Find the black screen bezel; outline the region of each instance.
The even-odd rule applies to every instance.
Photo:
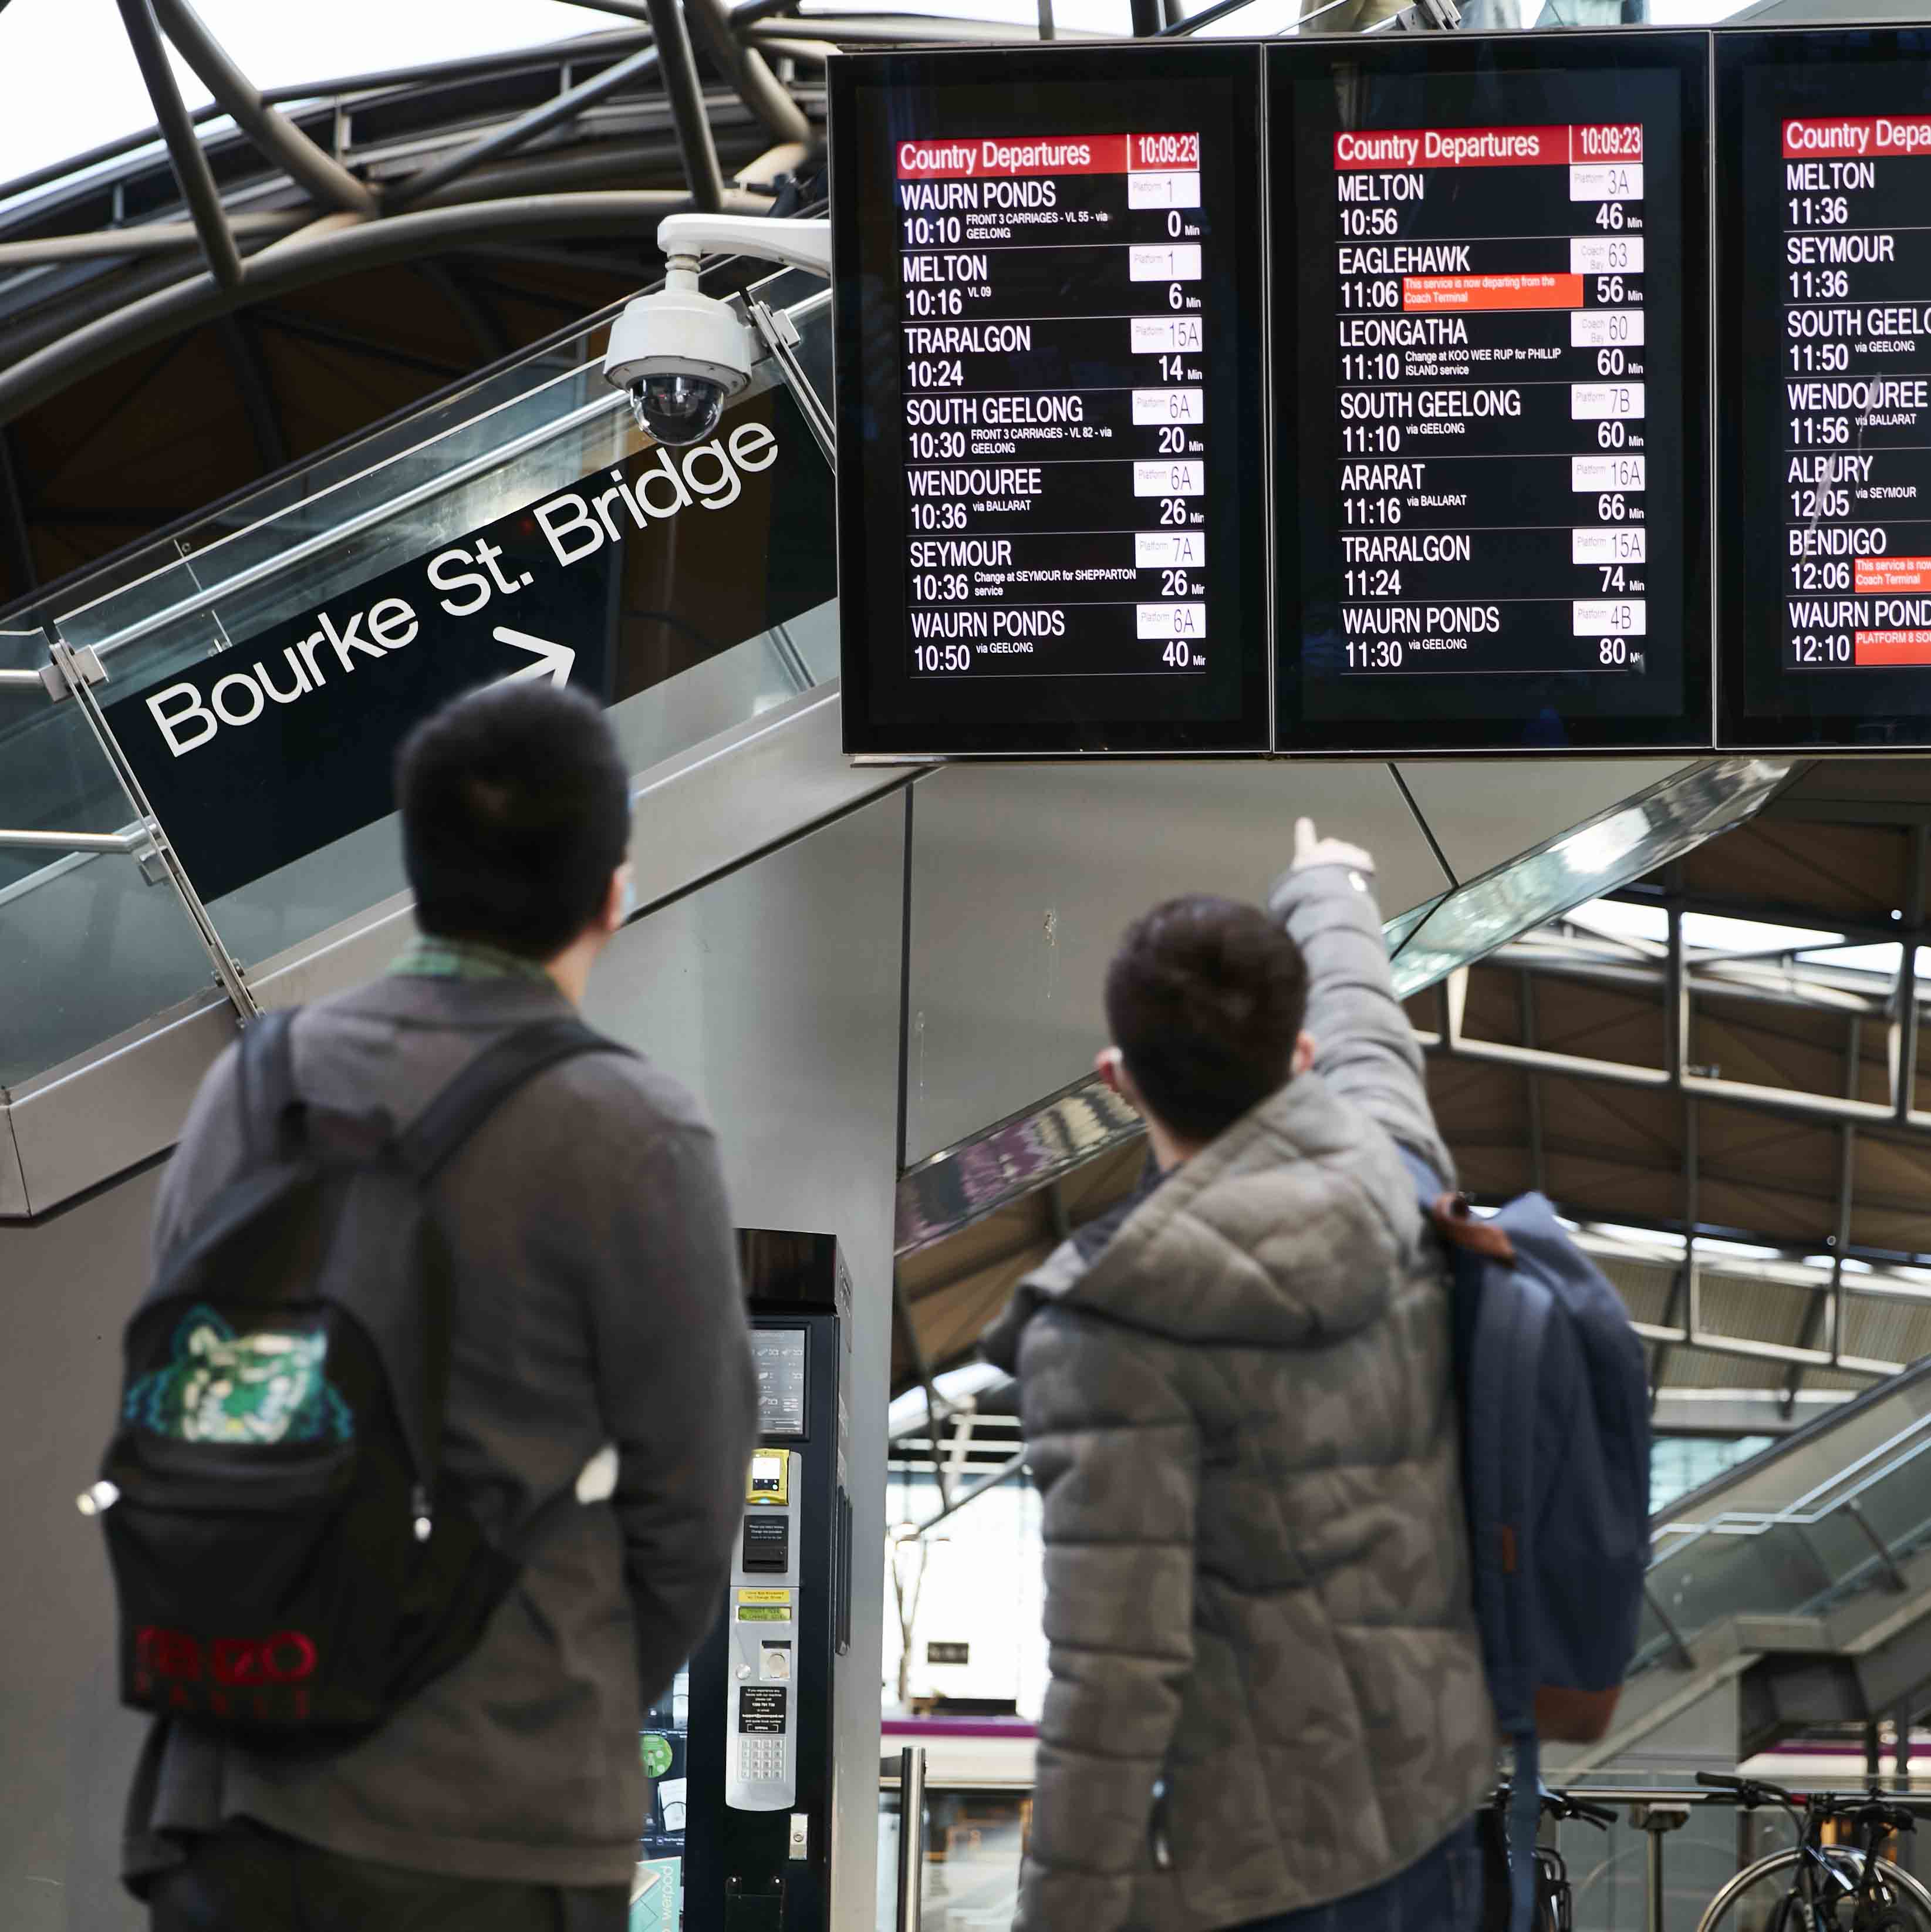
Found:
[[[1735,28],[1718,32],[1715,74],[1717,386],[1719,678],[1717,743],[1721,751],[1824,750],[1887,754],[1931,748],[1931,710],[1876,717],[1863,711],[1752,710],[1749,677],[1753,642],[1764,648],[1761,617],[1765,600],[1754,589],[1744,503],[1743,331],[1745,303],[1743,155],[1746,74],[1756,67],[1816,69],[1899,60],[1931,67],[1931,26]],[[1783,574],[1780,556],[1768,647],[1777,651],[1780,680],[1791,675],[1781,667]],[[1826,690],[1841,678],[1870,679],[1871,672],[1798,674]]]
[[[1013,50],[979,49],[842,56],[826,63],[832,235],[835,422],[840,453],[836,488],[844,748],[847,754],[880,757],[1264,754],[1271,748],[1271,662],[1266,486],[1270,469],[1266,400],[1267,338],[1261,48],[1249,42],[1159,42],[1134,46],[1047,45],[1024,49],[1027,77],[1046,86],[1075,82],[1104,89],[1111,80],[1139,86],[1174,74],[1228,84],[1246,118],[1234,128],[1235,150],[1249,145],[1256,163],[1251,175],[1237,175],[1231,221],[1249,246],[1237,246],[1234,271],[1242,315],[1252,318],[1253,352],[1239,368],[1238,416],[1252,428],[1238,455],[1240,486],[1233,515],[1240,533],[1241,606],[1256,614],[1243,644],[1238,716],[1218,720],[1082,717],[904,722],[874,716],[870,601],[864,592],[878,568],[894,584],[902,581],[902,559],[874,563],[877,534],[867,514],[859,218],[856,194],[841,194],[838,179],[856,140],[857,92],[862,88],[982,86],[1009,92],[1013,82]],[[1103,694],[1107,681],[1096,678],[1080,689]]]
[[[1268,47],[1269,120],[1276,130],[1270,164],[1271,236],[1277,275],[1290,272],[1299,227],[1294,146],[1284,132],[1296,79],[1347,62],[1369,62],[1416,76],[1606,68],[1673,71],[1679,76],[1683,256],[1683,500],[1688,515],[1710,502],[1709,31],[1620,29],[1594,33],[1443,35],[1406,39],[1288,40]],[[1544,716],[1495,719],[1308,718],[1302,700],[1303,593],[1299,530],[1285,522],[1299,500],[1300,320],[1293,300],[1276,299],[1271,317],[1275,452],[1276,747],[1279,753],[1360,756],[1515,752],[1543,757],[1627,750],[1711,749],[1714,735],[1713,545],[1708,533],[1684,550],[1681,708],[1672,715],[1562,714],[1562,737],[1551,742]]]

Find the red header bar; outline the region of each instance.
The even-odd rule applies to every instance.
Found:
[[[1786,120],[1783,124],[1783,154],[1789,159],[1861,158],[1931,154],[1931,116],[1839,117]]]
[[[1642,126],[1633,124],[1530,127],[1470,128],[1345,132],[1334,137],[1333,160],[1336,170],[1552,165],[1641,161],[1643,151]]]
[[[1196,132],[1063,136],[971,137],[900,142],[895,151],[897,175],[901,179],[1108,174],[1145,171],[1196,172],[1199,166],[1199,136]]]

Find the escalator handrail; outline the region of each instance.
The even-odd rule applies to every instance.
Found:
[[[1652,1537],[1659,1536],[1694,1512],[1699,1503],[1713,1500],[1748,1474],[1753,1478],[1771,1465],[1804,1449],[1851,1419],[1922,1382],[1931,1380],[1931,1356],[1928,1356],[1897,1375],[1876,1384],[1786,1435],[1773,1445],[1672,1501],[1665,1510],[1652,1514],[1651,1526]]]
[[[1931,1414],[1927,1414],[1839,1471],[1804,1495],[1774,1510],[1727,1510],[1699,1523],[1673,1518],[1659,1528],[1658,1534],[1717,1533],[1753,1534],[1779,1522],[1792,1522],[1807,1526],[1822,1521],[1840,1508],[1860,1498],[1870,1487],[1931,1448]],[[1919,1438],[1901,1454],[1894,1453],[1913,1438]],[[1813,1507],[1826,1494],[1832,1498],[1821,1507]],[[1846,1490],[1842,1486],[1853,1477],[1861,1478]],[[1881,1458],[1887,1459],[1879,1468],[1870,1468]]]

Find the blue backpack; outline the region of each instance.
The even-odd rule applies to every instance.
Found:
[[[1442,1239],[1451,1272],[1465,1498],[1471,1531],[1474,1589],[1487,1682],[1499,1727],[1515,1752],[1508,1819],[1513,1932],[1530,1932],[1534,1897],[1534,1846],[1540,1819],[1539,1741],[1594,1743],[1606,1733],[1635,1646],[1648,1554],[1649,1413],[1645,1354],[1619,1294],[1561,1226],[1551,1203],[1540,1192],[1519,1196],[1492,1218],[1477,1218],[1418,1156],[1402,1148],[1426,1217]]]

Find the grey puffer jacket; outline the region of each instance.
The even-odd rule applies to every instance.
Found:
[[[1019,1376],[1032,1472],[1042,1496],[1051,1680],[1041,1723],[1034,1821],[1015,1932],[1205,1932],[1321,1904],[1380,1883],[1420,1858],[1478,1808],[1495,1772],[1495,1736],[1471,1604],[1444,1282],[1391,1135],[1450,1171],[1424,1096],[1419,1048],[1396,998],[1373,897],[1345,868],[1291,872],[1270,899],[1307,956],[1316,1063],[1147,1194],[1104,1245],[1069,1241],[1026,1281],[987,1338],[987,1354]]]

